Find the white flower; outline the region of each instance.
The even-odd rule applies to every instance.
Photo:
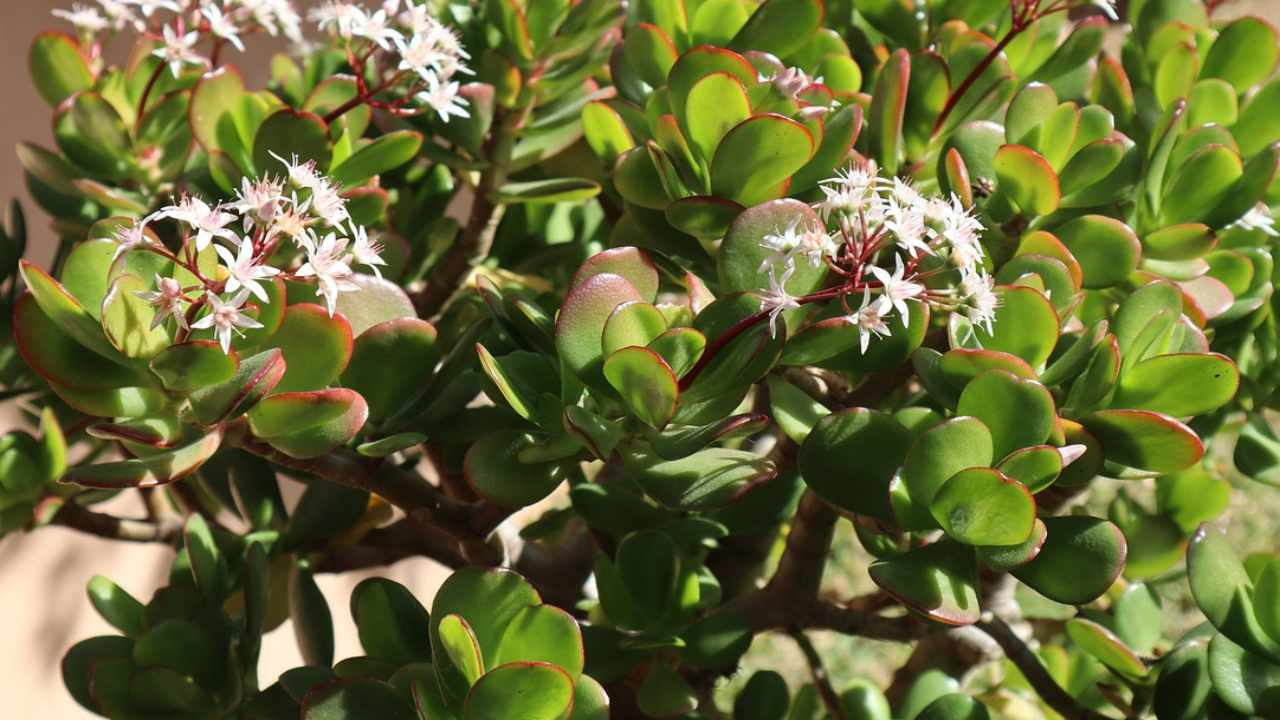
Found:
[[[904,278],[904,268],[901,256],[895,254],[896,267],[892,274],[877,266],[871,266],[870,271],[881,284],[882,296],[898,313],[902,321],[904,328],[908,326],[909,316],[906,300],[916,298],[923,294],[925,290],[924,286]]]
[[[144,17],[149,18],[158,10],[167,10],[173,12],[180,12],[180,7],[172,0],[123,0],[131,4],[137,6]]]
[[[234,292],[241,288],[245,288],[264,303],[269,302],[269,297],[259,281],[276,276],[280,272],[277,268],[261,263],[255,256],[254,244],[250,239],[246,238],[241,241],[237,255],[232,253],[229,249],[221,245],[215,246],[216,252],[226,265],[229,276],[226,281],[225,291]]]
[[[299,204],[295,196],[292,206],[276,216],[267,233],[268,237],[283,235],[301,243],[306,237],[307,229],[317,221],[310,215],[309,206],[309,200]]]
[[[762,309],[768,310],[770,332],[773,337],[777,337],[777,319],[785,311],[801,307],[796,298],[786,291],[785,285],[795,269],[793,265],[785,268],[780,278],[776,273],[776,267],[769,267],[769,290],[762,294]]]
[[[322,178],[312,189],[312,194],[309,201],[312,214],[331,226],[337,228],[350,219],[345,201],[334,187],[326,180]]]
[[[110,24],[111,29],[118,31],[130,26],[139,32],[144,30],[145,26],[129,7],[125,0],[97,0]]]
[[[859,331],[860,337],[860,351],[865,354],[873,336],[889,337],[891,331],[883,319],[889,308],[888,299],[882,296],[878,297],[873,303],[869,290],[864,290],[864,300],[859,309],[852,314],[845,316],[845,320],[856,327]]]
[[[122,255],[144,245],[149,244],[150,240],[145,231],[149,218],[132,225],[123,226],[117,229],[113,236],[113,240],[118,244],[112,259],[112,263]]]
[[[989,335],[993,330],[993,322],[998,303],[998,297],[994,290],[994,283],[990,276],[980,272],[973,272],[963,275],[961,283],[961,293],[965,299],[966,306],[965,314],[974,325],[985,328]]]
[[[1265,203],[1259,202],[1241,217],[1227,226],[1229,228],[1237,228],[1245,230],[1258,230],[1271,237],[1280,237],[1280,233],[1274,227],[1275,221],[1269,208]]]
[[[79,30],[91,34],[107,29],[111,24],[108,19],[101,14],[97,8],[87,7],[75,2],[70,11],[61,9],[53,9],[52,15],[69,22]]]
[[[335,312],[337,296],[341,291],[352,291],[360,289],[348,280],[354,274],[347,262],[345,251],[348,240],[344,238],[338,239],[334,233],[330,233],[320,242],[313,236],[304,240],[304,246],[308,255],[308,262],[301,266],[294,276],[299,277],[315,277],[317,282],[317,295],[325,298],[330,316]]]
[[[210,33],[230,43],[240,51],[244,51],[244,45],[239,35],[239,28],[214,2],[207,2],[201,8],[200,12],[208,24]]]
[[[136,296],[150,303],[156,307],[155,315],[150,326],[152,330],[159,327],[167,317],[172,316],[181,328],[188,328],[184,312],[184,303],[186,302],[181,285],[177,280],[155,274],[155,281],[156,291],[134,291]]]
[[[286,200],[283,194],[283,183],[268,177],[253,181],[246,177],[242,179],[242,183],[235,202],[228,204],[227,208],[241,214],[246,232],[255,227],[268,227],[275,220]]]
[[[897,245],[914,257],[922,253],[927,254],[931,252],[926,236],[926,227],[923,214],[917,205],[903,205],[894,198],[890,198],[884,203],[883,227],[894,236]]]
[[[876,179],[877,170],[874,163],[868,163],[866,167],[851,166],[845,170],[837,171],[835,176],[822,182],[819,187],[825,197],[814,205],[826,221],[833,215],[855,218],[871,209],[874,201],[877,196]]]
[[[429,80],[427,89],[417,94],[416,98],[436,112],[442,121],[448,123],[450,116],[469,117],[469,113],[465,107],[466,102],[459,94],[460,86],[458,82],[447,82],[436,80]]]
[[[786,227],[764,235],[759,245],[772,252],[761,263],[759,271],[763,272],[766,268],[778,264],[794,269],[796,256],[803,255],[814,268],[820,266],[829,248],[829,239],[824,231],[810,227],[801,227],[801,217],[795,217]]]
[[[425,81],[430,81],[438,78],[438,74],[449,59],[437,46],[422,35],[414,35],[407,44],[402,37],[398,37],[394,40],[398,53],[402,59],[397,68],[415,72]]]
[[[164,208],[160,214],[186,224],[196,232],[195,242],[197,251],[203,251],[215,237],[236,241],[235,233],[225,227],[235,219],[235,215],[222,211],[220,206],[210,206],[198,197],[186,195],[178,205]]]
[[[357,7],[355,17],[350,26],[350,35],[369,40],[384,50],[390,50],[392,41],[401,37],[399,32],[390,26],[386,12],[382,10],[369,13]]]
[[[788,67],[771,79],[771,83],[774,90],[784,97],[789,98],[794,98],[805,88],[811,84],[811,80],[799,67]]]
[[[314,160],[300,161],[297,155],[293,155],[290,161],[269,150],[270,155],[285,165],[290,183],[297,189],[313,189],[324,181],[317,172]]]
[[[352,254],[355,262],[369,267],[378,277],[382,278],[379,266],[385,266],[386,262],[381,256],[383,245],[374,238],[370,238],[366,229],[362,226],[355,226],[352,233],[354,241],[352,248]]]
[[[169,65],[171,71],[175,77],[179,77],[183,64],[207,65],[209,61],[193,49],[199,38],[199,32],[192,31],[180,37],[169,24],[163,28],[163,45],[153,51],[153,55],[160,58]]]
[[[225,302],[212,292],[208,292],[206,296],[210,312],[190,326],[194,329],[203,329],[212,328],[225,353],[229,353],[232,333],[242,336],[241,328],[262,328],[262,324],[242,312],[242,307],[249,294],[249,290],[245,288]]]
[[[327,0],[329,1],[311,11],[309,17],[323,31],[332,28],[343,37],[351,37],[353,24],[357,21],[360,11],[357,7],[349,3],[336,0]]]
[[[932,211],[942,228],[935,234],[951,247],[950,259],[954,265],[964,270],[972,269],[981,261],[983,254],[980,237],[983,227],[980,221],[962,206],[957,196],[952,195],[949,203],[935,202],[931,204]]]

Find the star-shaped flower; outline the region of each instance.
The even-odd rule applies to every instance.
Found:
[[[330,316],[335,312],[337,296],[340,292],[358,290],[358,287],[349,281],[353,273],[349,265],[346,253],[347,238],[337,238],[336,233],[329,233],[323,240],[319,240],[313,235],[303,241],[309,260],[299,268],[294,276],[301,277],[315,277],[317,282],[317,295],[324,297]]]
[[[208,314],[191,324],[192,329],[205,329],[212,328],[216,337],[225,353],[229,353],[232,334],[243,336],[242,329],[254,329],[264,327],[261,323],[244,313],[242,309],[250,291],[243,287],[234,297],[224,301],[211,291],[206,294],[209,310]]]
[[[186,302],[181,285],[177,280],[155,274],[155,281],[156,291],[134,291],[136,296],[150,303],[156,307],[156,312],[150,326],[153,330],[158,327],[169,317],[173,317],[181,328],[187,328],[184,303]]]
[[[199,33],[194,31],[179,36],[170,24],[163,28],[163,44],[153,51],[153,55],[160,58],[169,65],[172,74],[176,77],[180,76],[183,64],[208,65],[209,61],[193,49],[199,38]]]
[[[264,303],[269,302],[269,297],[259,281],[279,275],[279,269],[260,262],[255,253],[253,242],[246,237],[240,243],[238,253],[233,255],[229,249],[221,245],[214,246],[216,251],[227,267],[228,275],[225,287],[226,292],[235,292],[241,288],[247,289],[256,297]]]

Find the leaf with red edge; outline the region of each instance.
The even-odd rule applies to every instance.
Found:
[[[402,318],[377,324],[362,333],[355,339],[350,361],[340,377],[342,385],[359,392],[368,404],[370,417],[375,420],[390,417],[413,400],[422,384],[429,378],[440,355],[435,328],[428,322],[415,318]],[[389,360],[394,362],[397,368],[395,373],[387,372]]]
[[[667,76],[667,83],[670,99],[670,107],[677,113],[684,113],[687,106],[688,97],[694,85],[705,76],[717,72],[725,72],[736,78],[746,87],[757,83],[758,73],[748,60],[737,53],[727,49],[706,45],[699,45],[683,53],[672,66]]]
[[[656,429],[662,429],[675,414],[679,393],[677,378],[665,361],[655,352],[644,347],[623,347],[609,355],[604,362],[603,371],[606,379],[622,397],[629,410],[644,423]]]
[[[824,9],[822,0],[766,0],[752,14],[730,43],[731,47],[741,50],[751,50],[767,52],[779,57],[786,57],[804,48],[822,24]]]
[[[930,502],[930,512],[951,538],[968,545],[1015,545],[1026,541],[1031,534],[1036,516],[1036,504],[1031,494],[1023,484],[992,468],[973,467],[960,471],[947,480],[937,491]]]
[[[28,366],[38,374],[50,381],[71,389],[93,391],[154,384],[154,380],[131,368],[111,362],[103,357],[90,351],[63,331],[66,326],[58,323],[43,311],[31,293],[24,293],[14,306],[13,329],[16,348]]]
[[[305,392],[286,392],[273,395],[258,403],[248,414],[250,429],[254,434],[285,454],[295,458],[310,458],[320,456],[351,441],[362,428],[368,416],[368,408],[364,398],[352,390],[340,388]]]
[[[327,386],[339,377],[348,364],[353,350],[352,327],[341,313],[330,316],[325,308],[318,305],[304,303],[288,306],[282,323],[270,342],[283,353],[287,369],[276,388],[278,392],[319,389]]]
[[[198,422],[209,425],[239,416],[251,408],[275,388],[286,371],[286,364],[281,350],[274,348],[242,360],[233,377],[224,383],[199,389],[190,397],[193,414]]]
[[[1127,546],[1124,535],[1117,526],[1105,520],[1086,516],[1043,517],[1047,534],[1044,544],[1035,559],[1011,571],[1015,577],[1044,596],[1062,603],[1080,605],[1091,602],[1107,591],[1123,569],[1127,555]]]
[[[1204,444],[1190,427],[1167,415],[1146,410],[1111,409],[1098,411],[1080,419],[1085,428],[1100,441],[1108,461],[1137,469],[1164,474],[1186,469],[1200,460],[1204,453]]]
[[[620,276],[628,281],[642,296],[645,301],[651,303],[655,301],[659,286],[659,277],[657,269],[652,259],[646,251],[635,247],[626,246],[604,250],[586,259],[575,273],[569,284],[569,288],[575,288],[593,276],[608,273]]]
[[[941,540],[902,555],[875,562],[868,569],[871,578],[876,584],[910,609],[938,622],[950,625],[967,625],[977,621],[981,612],[977,590],[979,581],[974,550],[953,541]]]
[[[751,117],[735,126],[724,135],[717,147],[711,163],[711,187],[715,195],[733,200],[748,207],[778,196],[779,185],[785,185],[793,175],[809,161],[816,149],[813,136],[802,124],[781,115],[770,113]]]
[[[907,49],[898,49],[886,62],[879,74],[867,120],[871,155],[890,176],[896,173],[902,151],[902,134],[911,73],[911,59]]]
[[[145,457],[95,465],[87,465],[70,468],[60,481],[95,488],[114,489],[133,487],[151,487],[167,484],[183,478],[199,469],[219,448],[223,435],[221,429],[214,429],[194,442],[185,446]]]
[[[641,293],[624,277],[608,272],[599,272],[579,281],[565,298],[556,322],[556,347],[564,364],[586,382],[596,385],[604,385],[604,379],[601,373],[603,361],[601,338],[607,320],[617,306],[625,302],[643,300]]]
[[[1022,145],[1004,145],[995,153],[994,168],[999,184],[999,191],[1015,203],[1023,213],[1035,216],[1048,215],[1057,209],[1060,199],[1059,179],[1047,160],[1033,150]]]

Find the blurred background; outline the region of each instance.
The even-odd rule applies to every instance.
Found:
[[[94,718],[72,701],[63,688],[59,668],[60,657],[73,642],[95,635],[115,632],[91,610],[84,586],[94,574],[106,575],[144,602],[164,580],[173,553],[159,546],[105,541],[55,526],[33,535],[12,535],[0,541],[0,613],[8,630],[0,660],[0,703],[5,717]],[[0,0],[0,207],[7,207],[10,198],[21,198],[28,213],[30,259],[46,265],[52,257],[52,239],[47,220],[27,199],[13,145],[21,139],[51,146],[50,113],[28,82],[26,52],[33,36],[42,30],[68,28],[48,12],[72,4],[45,0]],[[427,560],[406,560],[390,568],[349,576],[322,576],[318,579],[330,602],[336,626],[338,659],[360,653],[347,603],[351,587],[368,574],[388,576],[406,584],[426,605],[445,575],[441,567]],[[1250,510],[1238,507],[1232,532],[1248,550],[1267,546],[1280,522],[1276,494],[1240,478],[1234,479],[1246,492],[1236,494],[1236,503],[1261,502]],[[820,639],[822,645],[846,644],[831,669],[875,676],[887,647],[835,637]],[[267,683],[281,671],[298,664],[292,631],[287,623],[265,639],[260,675]],[[842,594],[867,581],[855,542],[846,536],[828,574],[829,588]],[[267,58],[272,50],[256,37],[249,55],[230,60],[244,71],[250,86],[263,85]],[[1239,0],[1222,9],[1220,18],[1254,13],[1280,22],[1280,0]],[[768,643],[751,655],[768,655],[771,668],[787,664],[778,655],[794,652],[787,642],[775,647]],[[0,432],[16,422],[12,411],[0,410]],[[122,504],[120,512],[141,514],[141,508]]]

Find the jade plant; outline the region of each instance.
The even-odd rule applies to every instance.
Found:
[[[284,0],[99,0],[52,12],[71,29],[39,34],[28,53],[32,83],[51,109],[53,146],[17,143],[29,198],[51,221],[52,263],[27,261],[28,225],[17,201],[0,236],[0,298],[10,323],[0,350],[0,386],[20,424],[0,437],[0,533],[36,533],[50,525],[174,550],[168,583],[141,599],[104,576],[88,583],[89,602],[118,633],[80,640],[65,651],[60,670],[73,701],[101,717],[491,720],[707,719],[1270,718],[1280,715],[1280,555],[1240,553],[1237,521],[1255,495],[1280,485],[1280,349],[1273,255],[1280,247],[1280,36],[1260,17],[1226,18],[1215,0],[883,0],[325,0],[303,10]],[[356,585],[348,604],[364,654],[335,658],[334,605],[314,579],[418,557],[451,570],[434,594],[375,576]],[[904,645],[890,684],[850,674],[830,654],[848,635]],[[258,673],[263,635],[287,623],[298,642],[298,665],[275,678]],[[234,65],[250,44],[290,48],[248,73]],[[803,669],[772,655],[774,638],[799,648]]]

